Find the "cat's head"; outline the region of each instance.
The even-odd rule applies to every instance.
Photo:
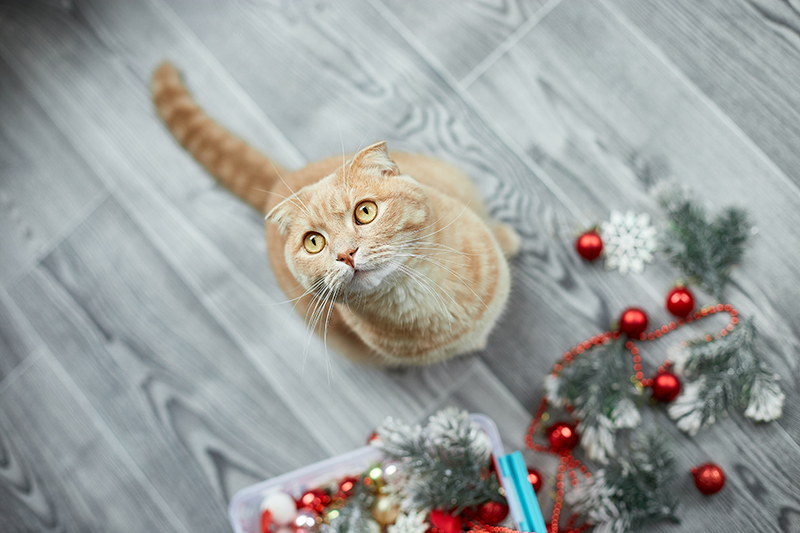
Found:
[[[430,202],[421,185],[412,178],[403,174],[389,155],[385,142],[380,142],[362,150],[335,172],[319,181],[300,190],[274,207],[267,215],[267,220],[277,224],[286,238],[285,257],[289,269],[306,290],[336,292],[340,295],[368,293],[388,283],[389,275],[402,268],[413,248],[414,241],[431,232],[433,212]]]

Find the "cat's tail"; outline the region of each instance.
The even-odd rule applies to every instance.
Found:
[[[266,157],[216,123],[198,106],[185,87],[177,70],[169,62],[163,62],[154,72],[151,86],[156,110],[178,142],[223,185],[246,202],[260,211],[264,211],[268,192],[286,171]]]

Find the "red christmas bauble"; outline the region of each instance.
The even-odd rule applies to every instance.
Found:
[[[373,431],[368,437],[366,444],[371,444],[375,441],[379,440],[379,435],[377,431]]]
[[[591,261],[600,256],[603,250],[603,243],[600,235],[594,230],[589,230],[578,237],[575,242],[575,247],[579,255],[585,259]]]
[[[268,510],[263,510],[260,517],[260,528],[261,533],[269,533],[272,522],[273,524],[272,513]]]
[[[528,474],[528,480],[532,485],[535,493],[537,494],[543,483],[543,479],[540,473],[531,467],[527,468]]]
[[[346,499],[353,495],[359,480],[359,478],[350,476],[344,478],[340,481],[338,485],[338,489],[336,493],[336,497],[342,499]]]
[[[639,338],[640,334],[646,330],[648,323],[648,318],[644,311],[638,308],[632,307],[623,311],[619,320],[619,330],[630,338]]]
[[[564,422],[557,422],[546,429],[546,434],[551,447],[555,451],[559,453],[569,451],[575,448],[579,441],[579,436],[575,430],[575,425]]]
[[[509,507],[503,503],[490,501],[483,504],[479,507],[478,514],[480,519],[485,523],[491,525],[496,525],[503,521],[508,515],[509,511]]]
[[[674,315],[681,318],[688,316],[695,309],[695,301],[691,292],[685,286],[677,286],[668,293],[666,301],[666,307],[669,312]]]
[[[695,484],[699,491],[706,495],[714,494],[723,488],[725,481],[725,475],[722,469],[714,463],[707,463],[691,469]]]
[[[652,390],[652,397],[658,401],[668,403],[675,399],[681,391],[681,383],[678,377],[670,372],[666,371],[658,374],[653,378],[653,382],[651,386]]]
[[[317,513],[322,513],[327,505],[331,502],[331,496],[325,491],[316,487],[316,489],[312,489],[304,493],[300,498],[297,503],[298,508],[302,508],[311,510]]]
[[[460,516],[456,515],[455,516],[438,509],[433,509],[430,513],[429,519],[434,529],[439,533],[460,533],[462,529],[462,522]]]

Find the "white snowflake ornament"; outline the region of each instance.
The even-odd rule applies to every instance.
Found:
[[[652,261],[654,253],[657,247],[656,236],[656,229],[650,225],[650,216],[646,213],[637,215],[632,211],[628,211],[625,215],[617,211],[612,211],[609,221],[601,223],[601,230],[604,247],[606,269],[619,269],[620,273],[625,274],[629,271],[640,274],[644,268],[644,264]]]

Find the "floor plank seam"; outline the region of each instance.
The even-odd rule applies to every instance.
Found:
[[[315,430],[319,429],[306,422],[302,412],[296,410],[290,397],[285,393],[279,379],[270,379],[273,374],[262,359],[252,353],[246,341],[241,338],[226,316],[223,310],[208,298],[191,274],[185,271],[168,253],[169,247],[167,243],[163,242],[156,232],[151,231],[133,206],[128,205],[125,195],[115,195],[122,209],[149,240],[165,262],[175,271],[186,284],[189,291],[196,297],[203,307],[227,334],[232,342],[250,362],[284,402],[287,407],[315,439],[322,449],[326,450],[329,455],[334,455],[334,450],[327,446],[327,440]],[[259,294],[269,300],[269,296],[240,271],[195,227],[183,217],[181,213],[175,211],[172,215],[184,225],[182,229],[206,246],[217,252],[221,256],[217,259],[224,265],[227,273],[236,279],[237,283],[248,288],[251,293]],[[163,198],[159,198],[165,204],[169,204]],[[168,209],[168,205],[164,205],[163,209]]]
[[[157,232],[152,231],[129,200],[123,190],[115,183],[106,177],[93,158],[86,156],[80,146],[75,144],[65,130],[67,126],[51,115],[37,90],[32,90],[31,94],[76,152],[80,155],[134,223],[150,241],[165,261],[186,284],[188,288],[251,363],[287,406],[287,407],[329,455],[333,455],[335,451],[327,445],[328,441],[318,431],[313,425],[309,425],[301,412],[294,410],[293,403],[285,392],[279,380],[273,378],[272,374],[262,361],[249,350],[246,343],[224,317],[224,313],[212,302],[211,303],[189,273],[171,258],[168,245],[161,239]],[[160,205],[160,209],[169,212],[185,233],[208,250],[216,253],[218,262],[225,267],[225,271],[241,285],[248,288],[251,292],[260,294],[269,300],[269,296],[243,274],[225,255],[176,209],[175,210],[157,189],[149,188],[150,200]],[[18,71],[18,67],[9,62],[12,68]],[[124,161],[120,161],[119,165],[129,165]]]
[[[33,257],[20,266],[17,272],[16,272],[2,284],[2,288],[10,288],[22,279],[65,240],[111,196],[111,191],[106,187],[86,204],[62,231],[60,231],[35,253]],[[85,161],[82,156],[81,160]]]
[[[658,46],[645,35],[641,29],[629,20],[617,9],[606,0],[600,0],[600,4],[643,44],[647,51],[657,59],[701,101],[724,124],[747,146],[772,169],[775,174],[779,176],[794,194],[800,197],[800,187],[788,177],[785,173],[737,123],[728,115],[685,74]]]
[[[460,85],[457,81],[443,66],[422,44],[404,24],[379,0],[369,0],[370,3],[425,61],[430,67],[434,69],[451,88],[463,99],[465,103],[483,119],[492,133],[496,134],[527,167],[532,170],[539,181],[555,196],[561,201],[564,206],[577,220],[583,226],[590,226],[592,222],[582,212],[578,207],[555,182],[549,174],[527,155],[516,143],[510,142],[510,139],[493,120],[487,120],[487,115]]]
[[[23,358],[0,382],[0,397],[13,385],[13,383],[21,376],[41,358],[47,349],[45,346],[40,346]]]
[[[45,353],[42,358],[48,360],[51,368],[86,414],[94,423],[99,432],[104,435],[110,444],[116,448],[121,458],[127,463],[131,471],[145,489],[151,492],[154,500],[160,509],[179,530],[185,533],[189,533],[189,529],[180,519],[164,497],[138,464],[110,426],[84,393],[51,351],[45,348]]]
[[[525,152],[519,144],[514,141],[486,111],[458,82],[416,38],[410,30],[379,0],[369,0],[370,4],[383,15],[387,21],[409,44],[442,78],[486,124],[489,130],[500,138],[503,142],[533,173],[536,177],[562,204],[575,218],[575,226],[589,227],[596,222],[589,219],[575,203],[556,183],[554,179]],[[656,289],[640,277],[636,277],[634,281],[656,302],[662,302],[663,296]]]
[[[564,0],[549,0],[544,5],[502,42],[487,56],[480,62],[459,82],[462,87],[466,89],[473,83],[487,70],[512,48]]]
[[[294,161],[281,162],[289,167],[301,168],[307,164],[307,160],[299,149],[237,81],[230,71],[226,69],[223,63],[204,45],[202,41],[173,9],[160,0],[148,0],[152,6],[160,12],[177,33],[185,35],[188,41],[192,42],[194,49],[204,51],[201,55],[210,58],[206,62],[213,71],[219,74],[219,80],[229,88],[246,108],[253,110],[260,120],[264,122],[267,128],[274,133],[281,140],[284,149]]]

